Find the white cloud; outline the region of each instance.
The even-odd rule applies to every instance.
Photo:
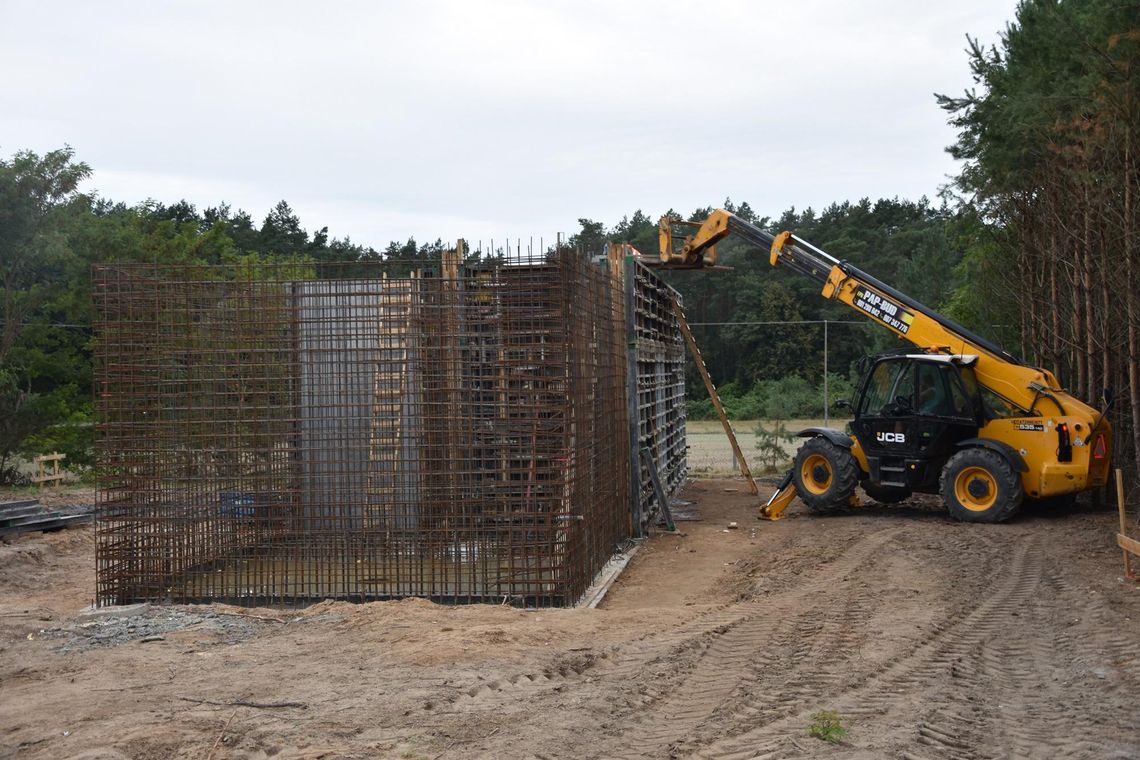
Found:
[[[942,150],[955,137],[933,100],[933,91],[957,92],[971,84],[964,52],[966,32],[993,40],[1016,4],[972,0],[951,6],[890,0],[862,3],[511,1],[354,2],[318,4],[288,0],[274,3],[69,3],[7,2],[0,4],[0,70],[14,74],[0,79],[0,152],[72,145],[96,172],[91,185],[118,201],[187,199],[203,207],[225,201],[261,217],[277,199],[287,198],[307,225],[379,247],[391,239],[542,234],[573,230],[580,215],[611,223],[640,207],[651,213],[745,199],[764,213],[861,197],[933,195],[955,166]]]

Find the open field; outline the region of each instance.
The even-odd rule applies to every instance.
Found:
[[[957,525],[920,501],[826,517],[808,516],[797,503],[780,523],[755,521],[754,503],[739,480],[702,480],[684,492],[703,518],[645,542],[598,609],[525,610],[496,606],[445,607],[418,600],[364,604],[326,602],[301,610],[158,605],[115,616],[80,617],[93,592],[93,536],[89,528],[25,537],[0,547],[0,756],[28,758],[533,758],[859,758],[1140,757],[1140,588],[1121,579],[1120,554],[1111,541],[1114,513],[1083,511],[1027,515],[1005,525]],[[807,735],[813,712],[835,710],[849,729],[841,743],[826,744]]]
[[[732,450],[719,420],[688,420],[686,424],[686,434],[689,447],[689,468],[694,474],[731,476],[735,471]],[[754,474],[761,474],[766,471],[757,452],[757,437],[755,433],[758,424],[764,424],[768,430],[774,429],[774,421],[741,420],[732,422],[740,447]],[[783,422],[785,430],[792,434],[804,428],[825,426],[823,419],[796,419]],[[796,438],[791,441],[780,442],[789,462],[803,441]],[[831,418],[826,426],[841,429],[848,422],[848,418]],[[775,468],[781,471],[787,466],[786,461]]]

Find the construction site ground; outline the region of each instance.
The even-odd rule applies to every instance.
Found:
[[[783,522],[758,522],[755,502],[740,480],[700,480],[686,487],[684,511],[700,517],[679,523],[679,534],[657,534],[642,545],[598,609],[524,609],[487,605],[448,607],[417,600],[360,604],[326,601],[301,610],[155,605],[84,616],[94,591],[94,537],[90,526],[0,543],[0,757],[39,758],[667,758],[1003,758],[1007,757],[1140,758],[1140,588],[1122,579],[1120,552],[1112,542],[1116,513],[1089,509],[1029,514],[1001,526],[951,523],[931,500],[870,507],[834,516],[812,516],[797,501]],[[837,712],[848,733],[834,744],[808,736],[813,713]]]

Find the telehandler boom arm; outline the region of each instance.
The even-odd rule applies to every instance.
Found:
[[[663,218],[659,225],[662,261],[675,266],[698,268],[707,263],[715,263],[715,245],[730,234],[769,251],[769,264],[789,269],[820,284],[822,297],[843,303],[921,349],[944,353],[978,355],[977,375],[986,387],[1026,410],[1034,408],[1042,398],[1049,399],[1059,414],[1067,414],[1082,407],[1094,411],[1062,390],[1053,374],[1046,370],[1027,366],[1000,346],[932,310],[883,282],[786,231],[774,235],[725,210],[717,209],[700,225]],[[680,224],[697,228],[687,237],[679,241],[674,231]]]

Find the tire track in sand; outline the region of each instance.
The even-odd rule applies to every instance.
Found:
[[[815,576],[768,597],[726,605],[706,612],[676,627],[611,647],[603,655],[575,663],[574,668],[496,674],[459,691],[449,701],[463,703],[467,709],[498,709],[515,700],[527,700],[554,689],[567,690],[585,678],[591,678],[590,692],[610,701],[609,709],[614,718],[655,708],[658,702],[676,703],[672,695],[675,687],[692,681],[703,694],[700,705],[708,707],[718,693],[726,697],[747,673],[741,671],[742,663],[755,663],[757,653],[808,638],[788,628],[798,622],[789,614],[803,605],[804,597],[834,592],[835,585],[853,576],[903,530],[893,525],[860,537],[833,559],[821,565]],[[834,620],[830,626],[842,631],[851,627]],[[704,671],[710,662],[716,674],[710,679]],[[698,710],[690,717],[694,722],[702,717]]]
[[[955,622],[945,627],[907,654],[884,663],[860,685],[826,696],[840,714],[851,717],[886,714],[903,709],[917,696],[928,692],[932,684],[945,679],[962,683],[952,691],[972,693],[981,688],[984,678],[977,652],[983,642],[993,638],[1014,609],[1024,604],[1039,582],[1043,560],[1038,538],[1031,538],[1016,547],[1014,555],[996,592]],[[935,757],[958,758],[997,757],[977,749],[991,733],[991,722],[984,713],[968,703],[952,705],[918,725],[916,741]],[[739,759],[784,757],[802,754],[792,739],[803,735],[813,710],[810,707],[709,745],[697,753],[698,757]]]
[[[742,698],[753,691],[758,678],[805,660],[837,662],[847,658],[857,649],[854,642],[874,609],[870,589],[858,578],[860,573],[902,530],[893,526],[861,538],[815,576],[774,597],[736,605],[732,622],[697,634],[706,637],[700,654],[677,685],[637,709],[634,719],[627,723],[618,743],[599,756],[624,758],[659,757],[672,751],[712,715],[732,714],[743,707]],[[784,712],[819,688],[826,688],[831,677],[820,672],[800,682],[796,690],[781,695],[776,708]],[[821,612],[803,601],[805,597],[834,596],[836,587],[849,581],[857,586],[845,603]],[[680,641],[669,636],[654,643],[665,648],[651,662],[671,661],[679,649],[689,646],[690,632],[678,631]],[[640,664],[635,660],[614,674],[619,678],[635,677]]]

